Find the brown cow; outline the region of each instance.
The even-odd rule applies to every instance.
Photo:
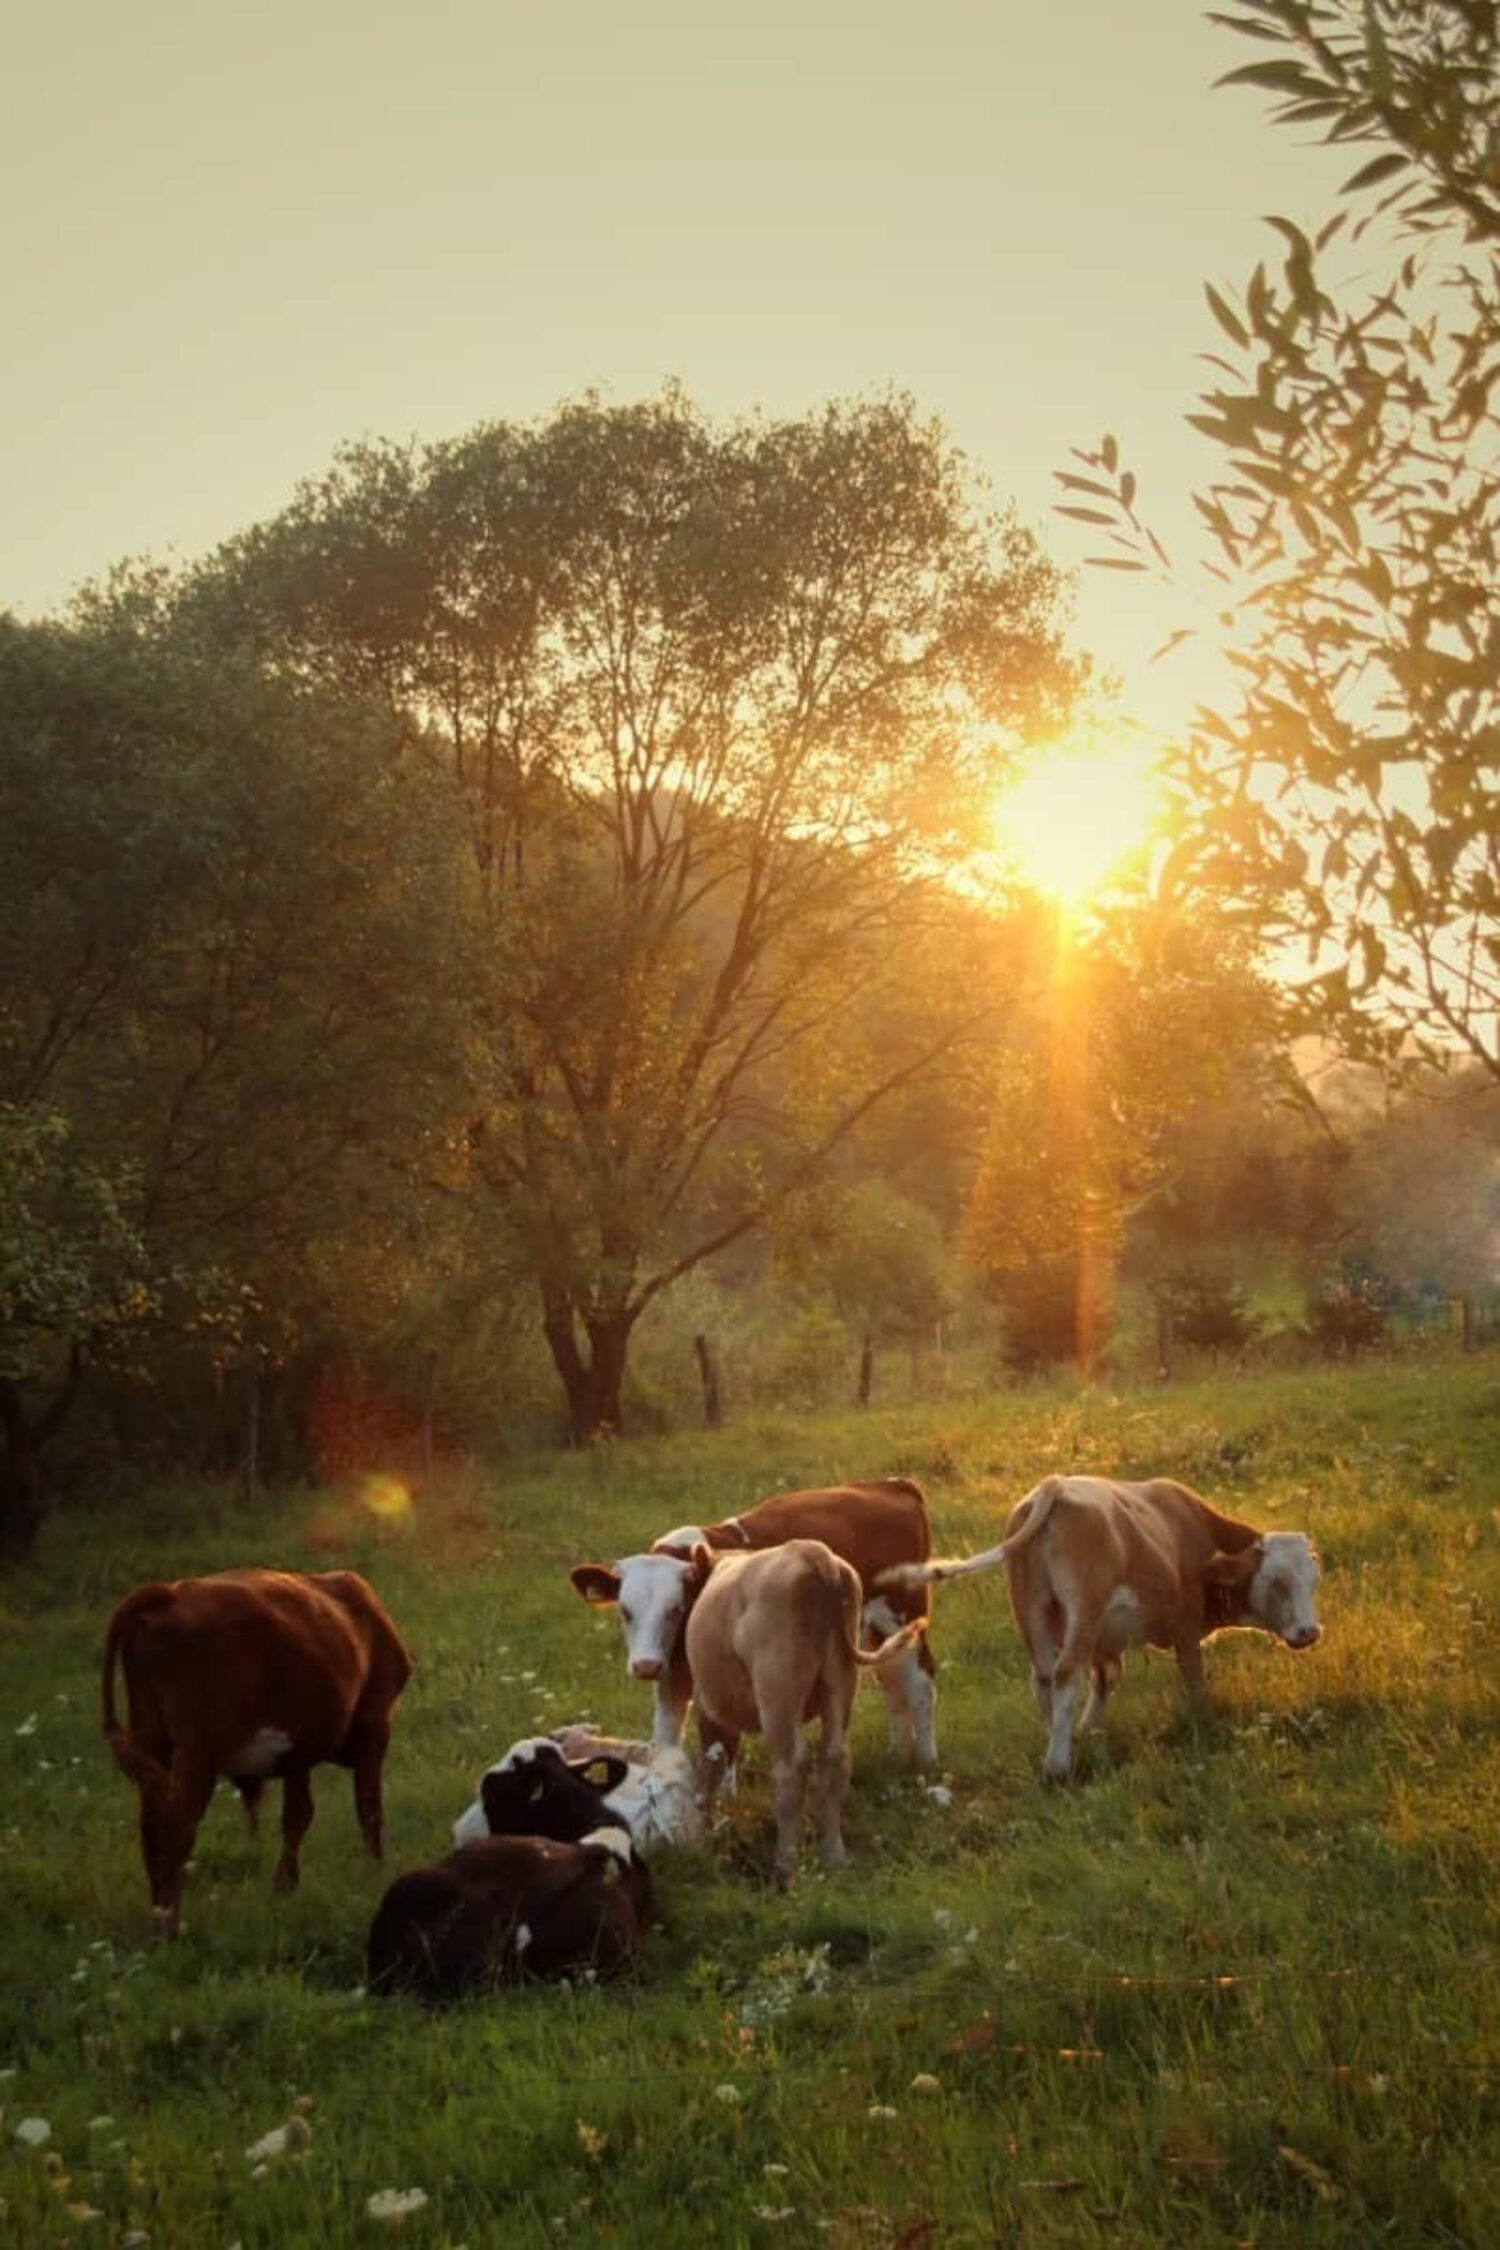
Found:
[[[828,1868],[845,1864],[840,1811],[849,1773],[848,1726],[860,1668],[883,1672],[900,1663],[926,1629],[925,1617],[913,1618],[871,1652],[860,1649],[861,1585],[854,1567],[819,1540],[796,1538],[761,1551],[716,1557],[701,1543],[690,1560],[696,1586],[685,1632],[704,1757],[706,1808],[710,1810],[717,1777],[735,1759],[742,1734],[764,1733],[771,1755],[777,1829],[775,1871],[780,1884],[789,1882],[797,1862],[802,1800],[810,1754],[800,1728],[815,1717],[821,1722],[822,1858]]]
[[[685,1641],[690,1556],[699,1544],[728,1555],[772,1549],[793,1538],[818,1540],[854,1568],[864,1592],[862,1626],[866,1638],[877,1640],[929,1612],[929,1596],[921,1584],[875,1590],[891,1566],[924,1563],[932,1550],[925,1501],[917,1484],[897,1478],[774,1495],[743,1514],[705,1527],[685,1526],[656,1539],[649,1553],[625,1557],[610,1568],[598,1563],[581,1564],[570,1573],[575,1588],[590,1603],[606,1607],[618,1602],[631,1674],[655,1683],[655,1742],[679,1744],[694,1686]],[[905,1661],[880,1673],[893,1738],[911,1737],[918,1765],[926,1769],[936,1765],[934,1663],[924,1634],[908,1643]]]
[[[371,1856],[382,1856],[381,1774],[395,1702],[410,1676],[410,1658],[389,1616],[366,1580],[352,1572],[301,1574],[252,1568],[140,1587],[119,1602],[109,1622],[102,1667],[103,1726],[112,1755],[140,1792],[140,1830],[156,1925],[166,1936],[178,1933],[183,1869],[218,1777],[233,1780],[252,1820],[267,1778],[283,1780],[283,1847],[274,1876],[277,1890],[292,1889],[299,1880],[298,1849],[314,1815],[308,1771],[328,1760],[353,1768],[357,1815]],[[128,1728],[121,1729],[114,1704],[114,1670],[119,1660],[130,1711]]]
[[[1250,1626],[1272,1632],[1294,1651],[1312,1647],[1321,1635],[1313,1601],[1320,1573],[1317,1558],[1304,1533],[1266,1532],[1217,1511],[1190,1489],[1167,1478],[1135,1483],[1076,1475],[1048,1477],[1013,1508],[1003,1543],[970,1558],[901,1568],[900,1583],[930,1583],[1006,1567],[1013,1611],[1031,1656],[1034,1693],[1050,1734],[1044,1770],[1052,1779],[1065,1777],[1071,1767],[1075,1708],[1086,1676],[1092,1687],[1077,1732],[1091,1725],[1120,1676],[1122,1650],[1145,1644],[1174,1651],[1186,1690],[1195,1702],[1203,1692],[1202,1640],[1229,1626]]]

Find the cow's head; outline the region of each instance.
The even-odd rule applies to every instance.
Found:
[[[1319,1560],[1306,1535],[1295,1532],[1270,1532],[1237,1554],[1215,1554],[1204,1573],[1211,1606],[1223,1622],[1258,1626],[1275,1635],[1294,1651],[1312,1648],[1322,1635],[1315,1602],[1320,1576]]]
[[[606,1755],[568,1761],[556,1744],[545,1738],[534,1738],[518,1744],[481,1778],[479,1795],[491,1835],[536,1836],[562,1842],[579,1841],[601,1825],[607,1795],[624,1781],[629,1770],[624,1759]]]
[[[631,1674],[652,1681],[665,1674],[679,1643],[688,1612],[712,1568],[713,1556],[698,1532],[690,1529],[658,1543],[649,1553],[624,1558],[611,1568],[595,1563],[579,1565],[570,1573],[573,1585],[584,1599],[596,1606],[618,1605]]]

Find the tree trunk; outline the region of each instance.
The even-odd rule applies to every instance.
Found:
[[[599,1436],[618,1434],[622,1428],[621,1394],[635,1312],[621,1306],[584,1320],[590,1350],[587,1360],[580,1348],[573,1305],[568,1298],[544,1296],[543,1330],[566,1397],[571,1442],[582,1445]]]
[[[434,1410],[437,1356],[436,1351],[430,1350],[424,1356],[423,1367],[420,1444],[423,1486],[430,1485],[433,1473],[434,1455]]]
[[[81,1379],[84,1357],[82,1347],[75,1343],[70,1350],[67,1370],[53,1398],[34,1419],[28,1415],[18,1382],[12,1378],[0,1376],[0,1559],[21,1559],[31,1552],[44,1511],[40,1454],[44,1445],[58,1430],[71,1406]]]
[[[260,1419],[261,1415],[261,1372],[258,1363],[252,1363],[247,1371],[247,1378],[243,1451],[241,1460],[240,1487],[242,1495],[247,1501],[254,1500],[259,1488]]]
[[[709,1337],[700,1331],[694,1338],[694,1348],[698,1364],[703,1393],[705,1421],[709,1428],[718,1428],[722,1421],[722,1407],[718,1367]]]
[[[0,1434],[4,1440],[0,1460],[0,1554],[7,1559],[20,1559],[31,1551],[42,1512],[40,1470],[34,1433],[15,1381],[0,1377]]]
[[[867,1407],[870,1401],[873,1375],[873,1345],[871,1335],[867,1332],[863,1338],[860,1358],[857,1391],[857,1404],[861,1407]]]

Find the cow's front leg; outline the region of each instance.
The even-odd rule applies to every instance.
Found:
[[[153,1844],[148,1845],[148,1865],[153,1887],[153,1924],[157,1934],[173,1939],[179,1934],[183,1874],[192,1851],[198,1827],[212,1797],[217,1778],[213,1768],[175,1760],[171,1788],[155,1799]],[[142,1834],[146,1842],[146,1817],[143,1805]],[[151,1865],[153,1845],[155,1865]]]
[[[697,1774],[699,1795],[705,1822],[711,1820],[720,1789],[727,1781],[732,1785],[739,1745],[739,1737],[708,1720],[700,1708],[697,1720],[701,1751]]]
[[[653,1690],[653,1742],[659,1746],[676,1748],[680,1746],[691,1701],[691,1684],[689,1679],[673,1666],[656,1678]]]
[[[1081,1737],[1095,1723],[1102,1712],[1107,1698],[1119,1681],[1122,1667],[1118,1655],[1097,1655],[1091,1668],[1089,1694],[1076,1732]]]

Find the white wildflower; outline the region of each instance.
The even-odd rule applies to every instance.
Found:
[[[366,2209],[368,2216],[385,2223],[398,2223],[425,2207],[428,2199],[425,2191],[418,2187],[404,2190],[388,2189],[375,2192],[367,2200]]]
[[[718,2085],[714,2090],[714,2099],[727,2106],[738,2106],[743,2098],[739,2087],[732,2083],[726,2082]]]
[[[767,2205],[753,2207],[752,2216],[766,2224],[782,2224],[794,2215],[795,2206],[772,2207]]]
[[[285,2153],[288,2145],[289,2127],[283,2126],[269,2131],[245,2151],[246,2161],[252,2165],[263,2165]]]
[[[37,1726],[37,1714],[33,1712],[26,1717],[21,1724],[16,1727],[15,1734],[17,1738],[28,1738],[35,1734]]]
[[[91,2118],[88,2122],[88,2130],[93,2131],[101,2131],[112,2127],[116,2121],[111,2115],[101,2114]]]
[[[39,2117],[29,2117],[22,2120],[15,2129],[15,2139],[26,2146],[35,2148],[43,2146],[51,2137],[52,2129],[48,2121]]]
[[[943,1809],[950,1809],[954,1802],[954,1793],[952,1789],[942,1784],[930,1784],[925,1791],[929,1800]]]
[[[867,2114],[872,2120],[887,2121],[895,2120],[898,2115],[897,2109],[893,2106],[881,2104],[871,2104],[868,2109]]]

